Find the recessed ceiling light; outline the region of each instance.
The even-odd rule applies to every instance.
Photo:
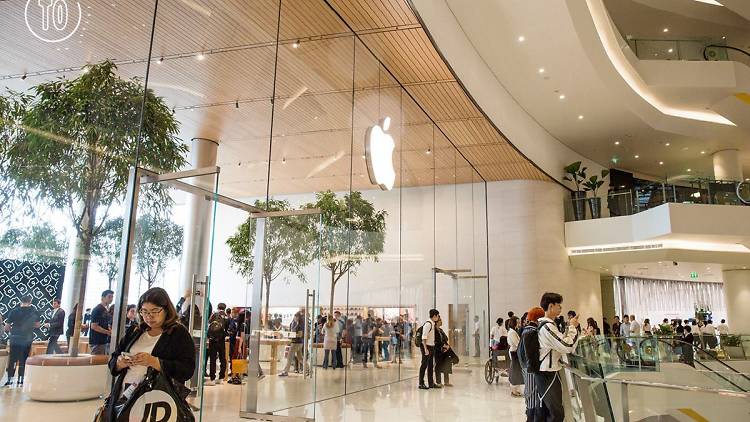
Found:
[[[639,155],[634,155],[634,158],[637,159],[639,158]]]
[[[282,164],[286,164],[286,159],[284,156],[282,159]]]
[[[665,33],[669,32],[669,28],[663,28],[663,33]]]
[[[292,47],[295,49],[299,48],[300,45],[300,41],[298,40],[292,43]]]
[[[727,37],[726,36],[722,36],[722,38],[724,41]]]
[[[539,68],[538,70],[538,74],[539,73],[541,74],[545,72],[545,69],[543,68]]]
[[[581,120],[585,117],[583,115],[579,115],[578,118],[580,120]]]
[[[706,151],[702,151],[699,153],[703,154],[706,154]]]
[[[665,146],[667,146],[667,147],[671,145],[668,141],[666,144],[665,142]]]
[[[431,148],[428,148],[426,152],[426,154],[429,154],[427,155],[431,154],[432,150],[431,152]]]
[[[205,55],[202,53],[200,53],[196,56],[197,60],[201,61],[205,59]]]
[[[661,161],[660,160],[659,165],[663,165],[664,163],[665,162]]]
[[[566,97],[566,95],[564,94],[560,94],[559,97],[560,100],[564,100]]]
[[[615,141],[614,145],[615,144],[616,145],[620,145],[620,141]]]
[[[522,35],[518,37],[518,42],[524,42],[525,40],[525,36]]]
[[[157,64],[162,64],[164,61],[164,57],[161,57],[157,62]]]
[[[668,51],[668,53],[673,53],[674,49],[673,51],[673,48],[669,48]]]
[[[687,170],[687,172],[691,172],[692,171],[689,167]]]

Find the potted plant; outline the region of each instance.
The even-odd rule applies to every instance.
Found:
[[[721,345],[725,352],[727,356],[731,359],[745,359],[745,356],[741,341],[741,337],[738,335],[726,335],[721,337]]]
[[[591,215],[592,218],[596,219],[601,217],[601,199],[597,195],[597,191],[604,183],[604,179],[609,175],[609,170],[603,169],[600,177],[596,175],[591,176],[588,180],[584,181],[583,184],[585,191],[592,191],[592,197],[587,199]]]
[[[582,162],[578,161],[570,164],[563,168],[566,174],[564,180],[575,183],[575,191],[571,192],[571,194],[573,205],[574,217],[576,221],[585,219],[585,202],[586,192],[580,189],[582,182],[586,180],[586,167],[581,168]]]

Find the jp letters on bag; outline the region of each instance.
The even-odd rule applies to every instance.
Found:
[[[142,395],[137,400],[130,411],[129,418],[129,422],[176,422],[178,413],[176,404],[173,398],[165,392],[160,390],[153,390]]]

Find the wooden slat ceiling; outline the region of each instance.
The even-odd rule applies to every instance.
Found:
[[[173,0],[159,3],[149,85],[174,111],[181,124],[180,138],[207,137],[218,140],[221,193],[238,197],[261,196],[266,192],[270,151],[270,194],[372,188],[362,156],[365,130],[384,116],[391,116],[399,187],[516,179],[550,180],[513,148],[475,106],[443,62],[405,0],[263,0]],[[88,2],[85,33],[54,45],[36,40],[25,27],[22,0],[7,1],[22,12],[0,14],[0,41],[5,48],[0,60],[0,84],[16,90],[25,90],[40,82],[60,77],[77,78],[83,65],[108,58],[117,62],[122,77],[145,77],[153,2],[148,0]],[[279,12],[281,19],[279,52],[275,43]]]

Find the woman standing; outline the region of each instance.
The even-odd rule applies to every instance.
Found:
[[[437,329],[435,337],[436,364],[435,366],[436,388],[442,388],[442,386],[450,387],[454,386],[450,382],[449,376],[452,372],[452,365],[457,357],[450,346],[448,337],[442,328],[442,319],[438,319],[436,326]],[[444,377],[444,384],[442,382]]]
[[[109,362],[110,373],[116,378],[112,392],[112,397],[118,397],[111,403],[117,402],[123,396],[127,397],[128,391],[132,391],[131,386],[139,384],[145,379],[148,368],[154,368],[176,383],[184,383],[192,377],[195,367],[195,348],[192,337],[185,327],[179,323],[179,318],[175,308],[165,290],[157,287],[149,289],[140,297],[137,309],[140,316],[139,324],[132,326],[120,341]]]
[[[645,336],[652,336],[652,329],[649,318],[646,318],[644,321],[643,328]]]
[[[519,319],[513,315],[508,322],[508,341],[510,357],[511,357],[509,376],[509,381],[511,385],[511,395],[514,397],[523,397],[522,388],[524,384],[524,379],[517,352],[520,341],[520,335],[518,334],[519,326]]]
[[[339,324],[334,319],[332,315],[329,315],[325,324],[323,327],[323,332],[324,340],[323,338],[324,352],[323,369],[328,369],[329,354],[331,357],[331,365],[335,371],[337,365],[336,352],[339,328]]]

